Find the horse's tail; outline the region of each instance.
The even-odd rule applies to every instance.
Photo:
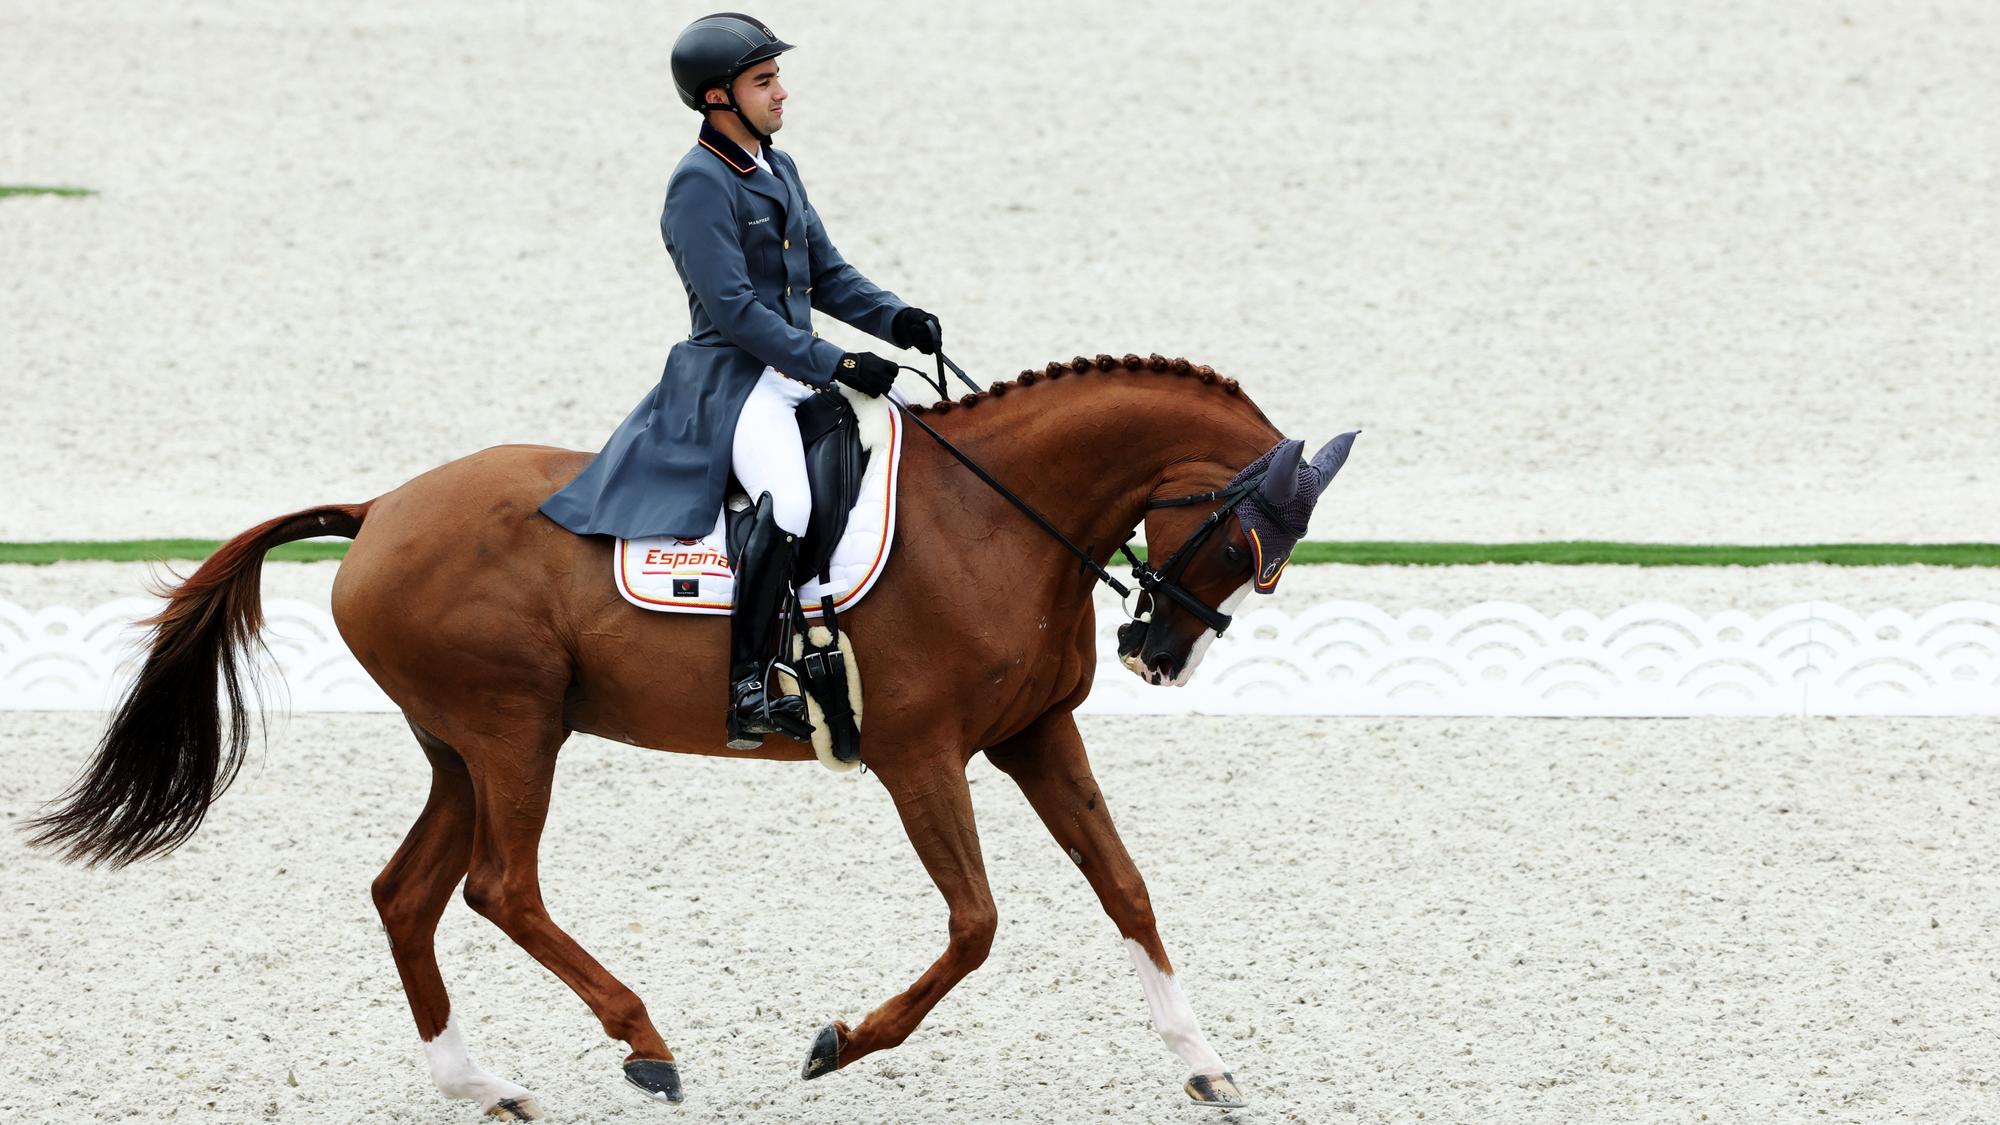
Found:
[[[249,738],[244,693],[250,647],[263,625],[260,584],[263,555],[276,545],[321,535],[356,536],[373,501],[316,507],[268,520],[228,541],[177,587],[156,586],[151,592],[168,599],[161,611],[137,624],[150,628],[144,665],[120,704],[88,767],[49,811],[28,822],[32,846],[56,849],[65,861],[119,866],[174,850],[197,830],[209,805],[226,790],[240,770]],[[229,702],[226,733],[219,712],[218,681]]]

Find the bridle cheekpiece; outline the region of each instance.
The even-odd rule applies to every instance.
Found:
[[[1338,436],[1302,465],[1303,441],[1285,439],[1243,469],[1221,489],[1148,503],[1148,510],[1217,502],[1216,506],[1157,569],[1137,557],[1130,544],[1138,528],[1119,546],[1139,587],[1139,601],[1126,611],[1132,620],[1118,629],[1119,656],[1128,657],[1141,649],[1153,606],[1164,596],[1220,635],[1232,624],[1233,616],[1200,600],[1181,584],[1181,575],[1197,550],[1231,513],[1236,514],[1253,549],[1253,586],[1259,593],[1271,594],[1294,548],[1304,535],[1306,521],[1319,494],[1344,462],[1358,431]],[[951,443],[914,412],[904,415],[1080,561],[1082,567],[1127,601],[1134,593],[1038,512]],[[937,348],[934,385],[940,397],[947,397],[946,368],[978,392],[985,391]],[[933,382],[931,374],[905,366],[901,368]],[[1248,515],[1240,510],[1246,501],[1252,506]]]

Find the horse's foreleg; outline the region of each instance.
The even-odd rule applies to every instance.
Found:
[[[802,1073],[809,1080],[874,1052],[900,1045],[950,989],[986,959],[997,927],[997,913],[985,875],[968,784],[958,758],[921,762],[913,776],[877,771],[895,803],[909,838],[949,908],[948,948],[910,988],[872,1011],[856,1029],[837,1022],[821,1030]]]
[[[550,918],[539,892],[538,859],[539,839],[546,820],[556,762],[555,745],[491,750],[471,772],[479,810],[465,895],[468,904],[564,982],[588,1005],[608,1036],[626,1042],[631,1049],[623,1067],[627,1080],[661,1101],[680,1103],[683,1094],[673,1055],[655,1029],[640,998],[609,972]]]
[[[470,1057],[435,958],[434,930],[452,894],[468,868],[475,817],[474,792],[464,764],[457,752],[412,723],[412,729],[433,765],[433,781],[426,805],[391,861],[373,883],[372,890],[436,1086],[448,1097],[476,1100],[492,1116],[534,1120],[540,1113],[530,1091],[482,1070]]]
[[[1017,737],[987,752],[990,762],[1014,779],[1047,828],[1087,879],[1122,936],[1137,969],[1155,1030],[1192,1072],[1184,1087],[1189,1097],[1198,1103],[1226,1108],[1245,1104],[1226,1065],[1206,1040],[1193,1009],[1177,980],[1160,937],[1144,880],[1123,845],[1094,778],[1072,715],[1051,715]]]

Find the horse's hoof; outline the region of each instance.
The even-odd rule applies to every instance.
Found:
[[[802,1079],[810,1080],[838,1069],[842,1035],[835,1024],[828,1024],[819,1030],[802,1071]]]
[[[634,1058],[623,1063],[624,1074],[629,1083],[657,1101],[673,1104],[680,1104],[684,1097],[676,1061]]]
[[[524,1095],[520,1097],[503,1099],[485,1111],[486,1116],[503,1120],[522,1121],[534,1121],[542,1119],[543,1113],[536,1099],[531,1095]]]
[[[1189,1078],[1183,1087],[1193,1103],[1210,1108],[1229,1109],[1244,1107],[1247,1102],[1235,1084],[1232,1073],[1226,1072],[1218,1076],[1196,1075]]]

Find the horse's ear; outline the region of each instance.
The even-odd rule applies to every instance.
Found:
[[[1297,470],[1303,454],[1303,441],[1294,439],[1281,443],[1274,452],[1259,490],[1265,501],[1274,508],[1280,508],[1292,500],[1297,490]]]
[[[1317,471],[1319,488],[1323,490],[1344,464],[1359,430],[1339,435],[1325,444],[1312,456],[1311,465]]]

